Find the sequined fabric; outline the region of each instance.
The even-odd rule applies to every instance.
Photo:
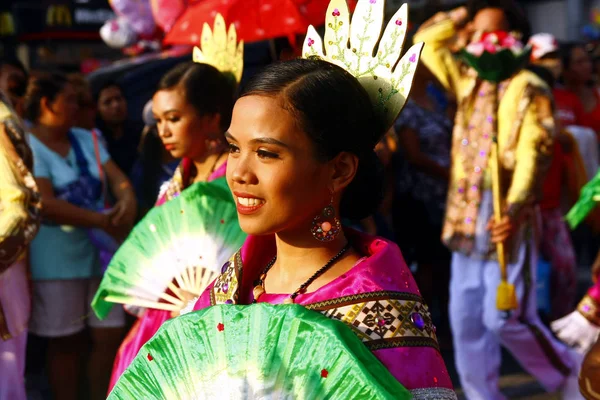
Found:
[[[35,236],[39,227],[41,206],[41,198],[35,181],[31,173],[33,165],[32,153],[26,141],[24,131],[20,123],[8,105],[0,99],[0,273],[9,267],[23,255],[27,246]]]
[[[425,389],[416,389],[410,391],[412,396],[413,396],[413,400],[456,400],[457,398],[456,393],[451,390],[443,388],[427,388]]]
[[[505,206],[505,213],[516,219],[521,218],[523,214],[540,195],[542,181],[538,177],[543,176],[551,161],[553,140],[555,132],[552,99],[549,89],[543,81],[530,71],[522,71],[499,85],[499,99],[495,99],[495,89],[493,84],[480,81],[473,70],[465,69],[463,64],[450,52],[446,44],[456,38],[456,30],[450,17],[438,17],[424,24],[422,29],[415,35],[415,41],[426,43],[421,59],[444,86],[457,97],[458,107],[453,136],[452,155],[453,161],[442,240],[451,250],[469,255],[473,252],[475,231],[477,225],[478,205],[482,190],[491,189],[491,181],[488,165],[492,135],[497,134],[501,172],[501,183]],[[495,248],[490,244],[488,253],[481,256],[492,259]],[[514,257],[515,251],[508,246],[507,252]]]

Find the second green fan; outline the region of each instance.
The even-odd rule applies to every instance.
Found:
[[[173,311],[177,312],[184,307],[189,299],[200,295],[206,286],[218,275],[221,267],[243,243],[245,236],[238,224],[236,207],[225,179],[221,178],[210,183],[197,183],[184,190],[180,196],[159,207],[153,208],[136,227],[111,260],[92,305],[99,318],[104,318],[110,311],[114,303]]]

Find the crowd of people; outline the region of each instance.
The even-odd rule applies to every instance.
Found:
[[[563,218],[599,167],[600,113],[600,65],[584,43],[560,43],[549,33],[531,34],[528,20],[516,1],[506,0],[471,0],[467,6],[436,14],[413,32],[413,42],[425,42],[408,101],[390,124],[374,111],[367,92],[350,73],[323,60],[301,59],[272,63],[238,89],[236,80],[213,65],[188,61],[167,72],[144,110],[143,125],[127,112],[126,88],[113,81],[104,83],[94,94],[83,75],[28,70],[16,59],[0,59],[0,400],[25,400],[25,369],[38,368],[47,379],[48,395],[57,400],[106,398],[146,342],[176,313],[152,308],[114,307],[105,319],[97,318],[90,305],[113,254],[143,216],[175,198],[196,183],[226,179],[238,207],[239,224],[248,237],[239,254],[225,265],[194,306],[197,311],[216,304],[295,303],[309,307],[329,301],[338,308],[326,315],[344,322],[350,319],[346,306],[365,303],[365,310],[401,306],[416,300],[418,312],[398,313],[385,320],[376,310],[354,323],[366,345],[397,380],[417,398],[453,399],[453,386],[439,348],[453,348],[461,389],[469,400],[504,399],[498,385],[502,345],[550,392],[560,390],[567,400],[579,399],[578,374],[584,355],[556,339],[548,323],[572,313],[578,302],[577,267],[592,265],[594,273],[600,271],[597,236],[598,214],[593,211],[583,226],[571,232]],[[528,65],[498,85],[479,78],[458,56],[475,32],[515,31],[532,46]],[[503,218],[495,219],[490,156],[498,143]],[[507,314],[497,308],[498,287],[505,283],[514,288],[515,308]],[[396,339],[372,327],[392,325],[397,318],[418,327]],[[549,266],[548,294],[536,293],[536,276],[544,264]],[[507,276],[503,277],[496,244],[506,248]]]

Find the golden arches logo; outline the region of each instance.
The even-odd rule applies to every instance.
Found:
[[[12,14],[8,12],[1,12],[0,15],[0,36],[10,36],[15,34],[14,20]]]
[[[72,24],[72,20],[71,13],[67,5],[50,5],[47,11],[46,20],[47,26],[65,26],[70,27]]]

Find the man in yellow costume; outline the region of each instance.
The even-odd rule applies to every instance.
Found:
[[[464,47],[476,33],[501,31],[521,33],[525,41],[529,31],[528,22],[519,6],[511,0],[474,0],[468,6],[437,15],[425,23],[415,36],[415,42],[425,42],[422,60],[448,90],[456,96],[458,107],[453,134],[451,175],[442,240],[453,251],[450,290],[450,320],[453,333],[456,363],[463,390],[469,400],[488,400],[505,399],[498,386],[502,345],[508,349],[528,372],[535,376],[548,391],[562,390],[565,399],[574,400],[581,398],[577,386],[577,372],[580,362],[568,348],[556,340],[540,321],[537,315],[535,287],[536,250],[532,231],[535,202],[547,168],[551,160],[554,129],[552,98],[549,88],[534,74],[524,70],[503,82],[496,84],[480,79],[475,71],[462,64],[450,50]],[[516,288],[518,307],[509,313],[497,309],[497,289],[502,279],[495,246],[499,241],[505,244],[507,261],[507,281]],[[492,175],[490,170],[491,152],[494,136],[498,139],[502,194],[502,219],[497,222],[493,217]]]

